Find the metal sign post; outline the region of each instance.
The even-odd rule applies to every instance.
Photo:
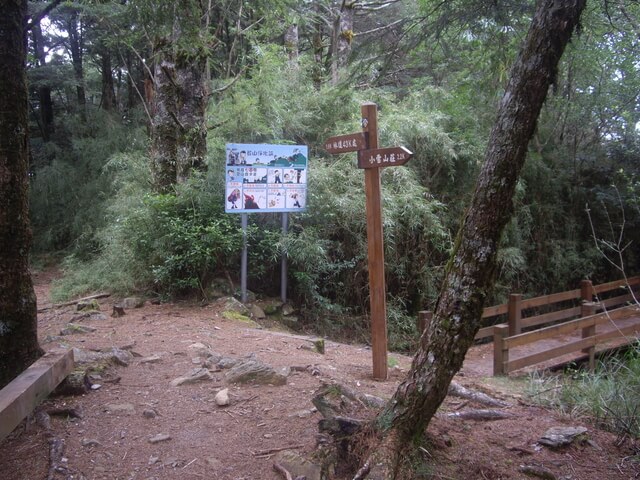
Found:
[[[241,213],[241,223],[243,244],[241,256],[241,299],[242,303],[247,303],[247,263],[248,253],[247,240],[248,218],[248,213]]]
[[[380,173],[380,167],[404,165],[411,157],[413,153],[404,147],[378,148],[377,105],[369,102],[361,106],[363,132],[354,134],[332,137],[325,141],[325,148],[330,154],[358,151],[358,167],[364,169],[365,182],[368,252],[368,258],[371,322],[371,334],[373,365],[373,377],[377,379],[386,379],[388,374],[387,365],[386,290],[384,268],[384,251],[382,217],[382,203]]]
[[[283,249],[281,261],[281,300],[283,304],[287,302],[287,278],[288,270],[287,257],[286,242],[285,244],[285,248]],[[283,211],[282,216],[282,236],[285,242],[288,231],[288,213]]]

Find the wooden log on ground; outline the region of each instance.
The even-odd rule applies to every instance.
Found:
[[[62,350],[50,351],[38,360],[0,391],[0,441],[15,429],[26,416],[31,413],[38,404],[47,397],[50,393],[68,374],[74,366],[73,350]]]

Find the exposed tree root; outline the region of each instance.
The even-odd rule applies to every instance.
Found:
[[[502,411],[487,409],[475,409],[471,410],[467,410],[459,412],[455,412],[446,414],[447,418],[451,418],[465,420],[489,421],[499,420],[514,417],[510,413]]]
[[[60,478],[67,480],[85,480],[85,476],[80,473],[72,471],[63,460],[66,446],[64,439],[56,436],[51,427],[51,420],[49,414],[40,409],[36,414],[36,421],[44,431],[49,444],[49,467],[46,480],[56,480]]]
[[[492,407],[505,407],[510,406],[510,404],[501,400],[497,399],[486,394],[478,391],[471,390],[457,383],[453,382],[449,385],[448,394],[473,401],[485,405]]]

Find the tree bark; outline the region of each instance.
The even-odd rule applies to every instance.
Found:
[[[188,50],[187,46],[177,45],[201,42],[198,31],[186,27],[194,20],[187,16],[176,15],[171,38],[159,40],[154,52],[158,59],[154,72],[153,87],[153,116],[151,130],[151,153],[154,188],[160,192],[169,192],[176,183],[184,183],[189,177],[192,170],[205,170],[206,132],[205,116],[209,95],[207,83],[207,53],[205,48]]]
[[[101,100],[101,108],[107,111],[111,111],[115,109],[116,105],[116,100],[113,76],[111,62],[111,55],[107,47],[103,46],[100,48],[101,72],[102,85]]]
[[[513,68],[489,141],[484,165],[479,177],[472,202],[464,218],[446,274],[432,321],[421,337],[421,343],[407,378],[401,384],[390,401],[374,422],[375,429],[396,441],[394,450],[421,436],[447,394],[448,385],[461,367],[465,356],[479,328],[484,301],[494,286],[497,248],[502,233],[513,212],[513,196],[518,177],[525,160],[528,143],[534,132],[538,116],[550,86],[555,79],[558,63],[584,8],[586,0],[541,0],[538,4],[526,39]]]
[[[0,9],[0,95],[0,209],[0,389],[25,369],[42,354],[37,341],[37,314],[36,299],[29,271],[29,250],[31,242],[28,209],[28,95],[25,72],[26,50],[26,32],[27,0],[10,0],[3,3]]]
[[[349,56],[351,52],[351,45],[354,34],[353,30],[354,26],[355,1],[343,0],[338,14],[334,22],[332,62],[332,83],[335,85],[339,83],[341,71],[347,66]]]

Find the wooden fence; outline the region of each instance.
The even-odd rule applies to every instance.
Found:
[[[634,340],[640,329],[640,310],[635,315],[637,322],[607,331],[596,333],[597,326],[630,316],[626,305],[636,302],[633,292],[640,284],[640,276],[593,286],[591,280],[583,280],[579,289],[526,299],[520,294],[510,294],[508,303],[484,308],[483,323],[493,323],[480,329],[476,335],[475,340],[494,339],[494,375],[506,374],[517,369],[581,350],[589,354],[591,366],[597,344],[619,337],[633,335]],[[563,335],[568,335],[580,331],[579,340],[526,355],[516,359],[509,359],[509,350],[515,348]],[[431,319],[431,312],[421,312],[418,321],[418,327],[420,332]],[[497,323],[506,318],[506,322]]]

